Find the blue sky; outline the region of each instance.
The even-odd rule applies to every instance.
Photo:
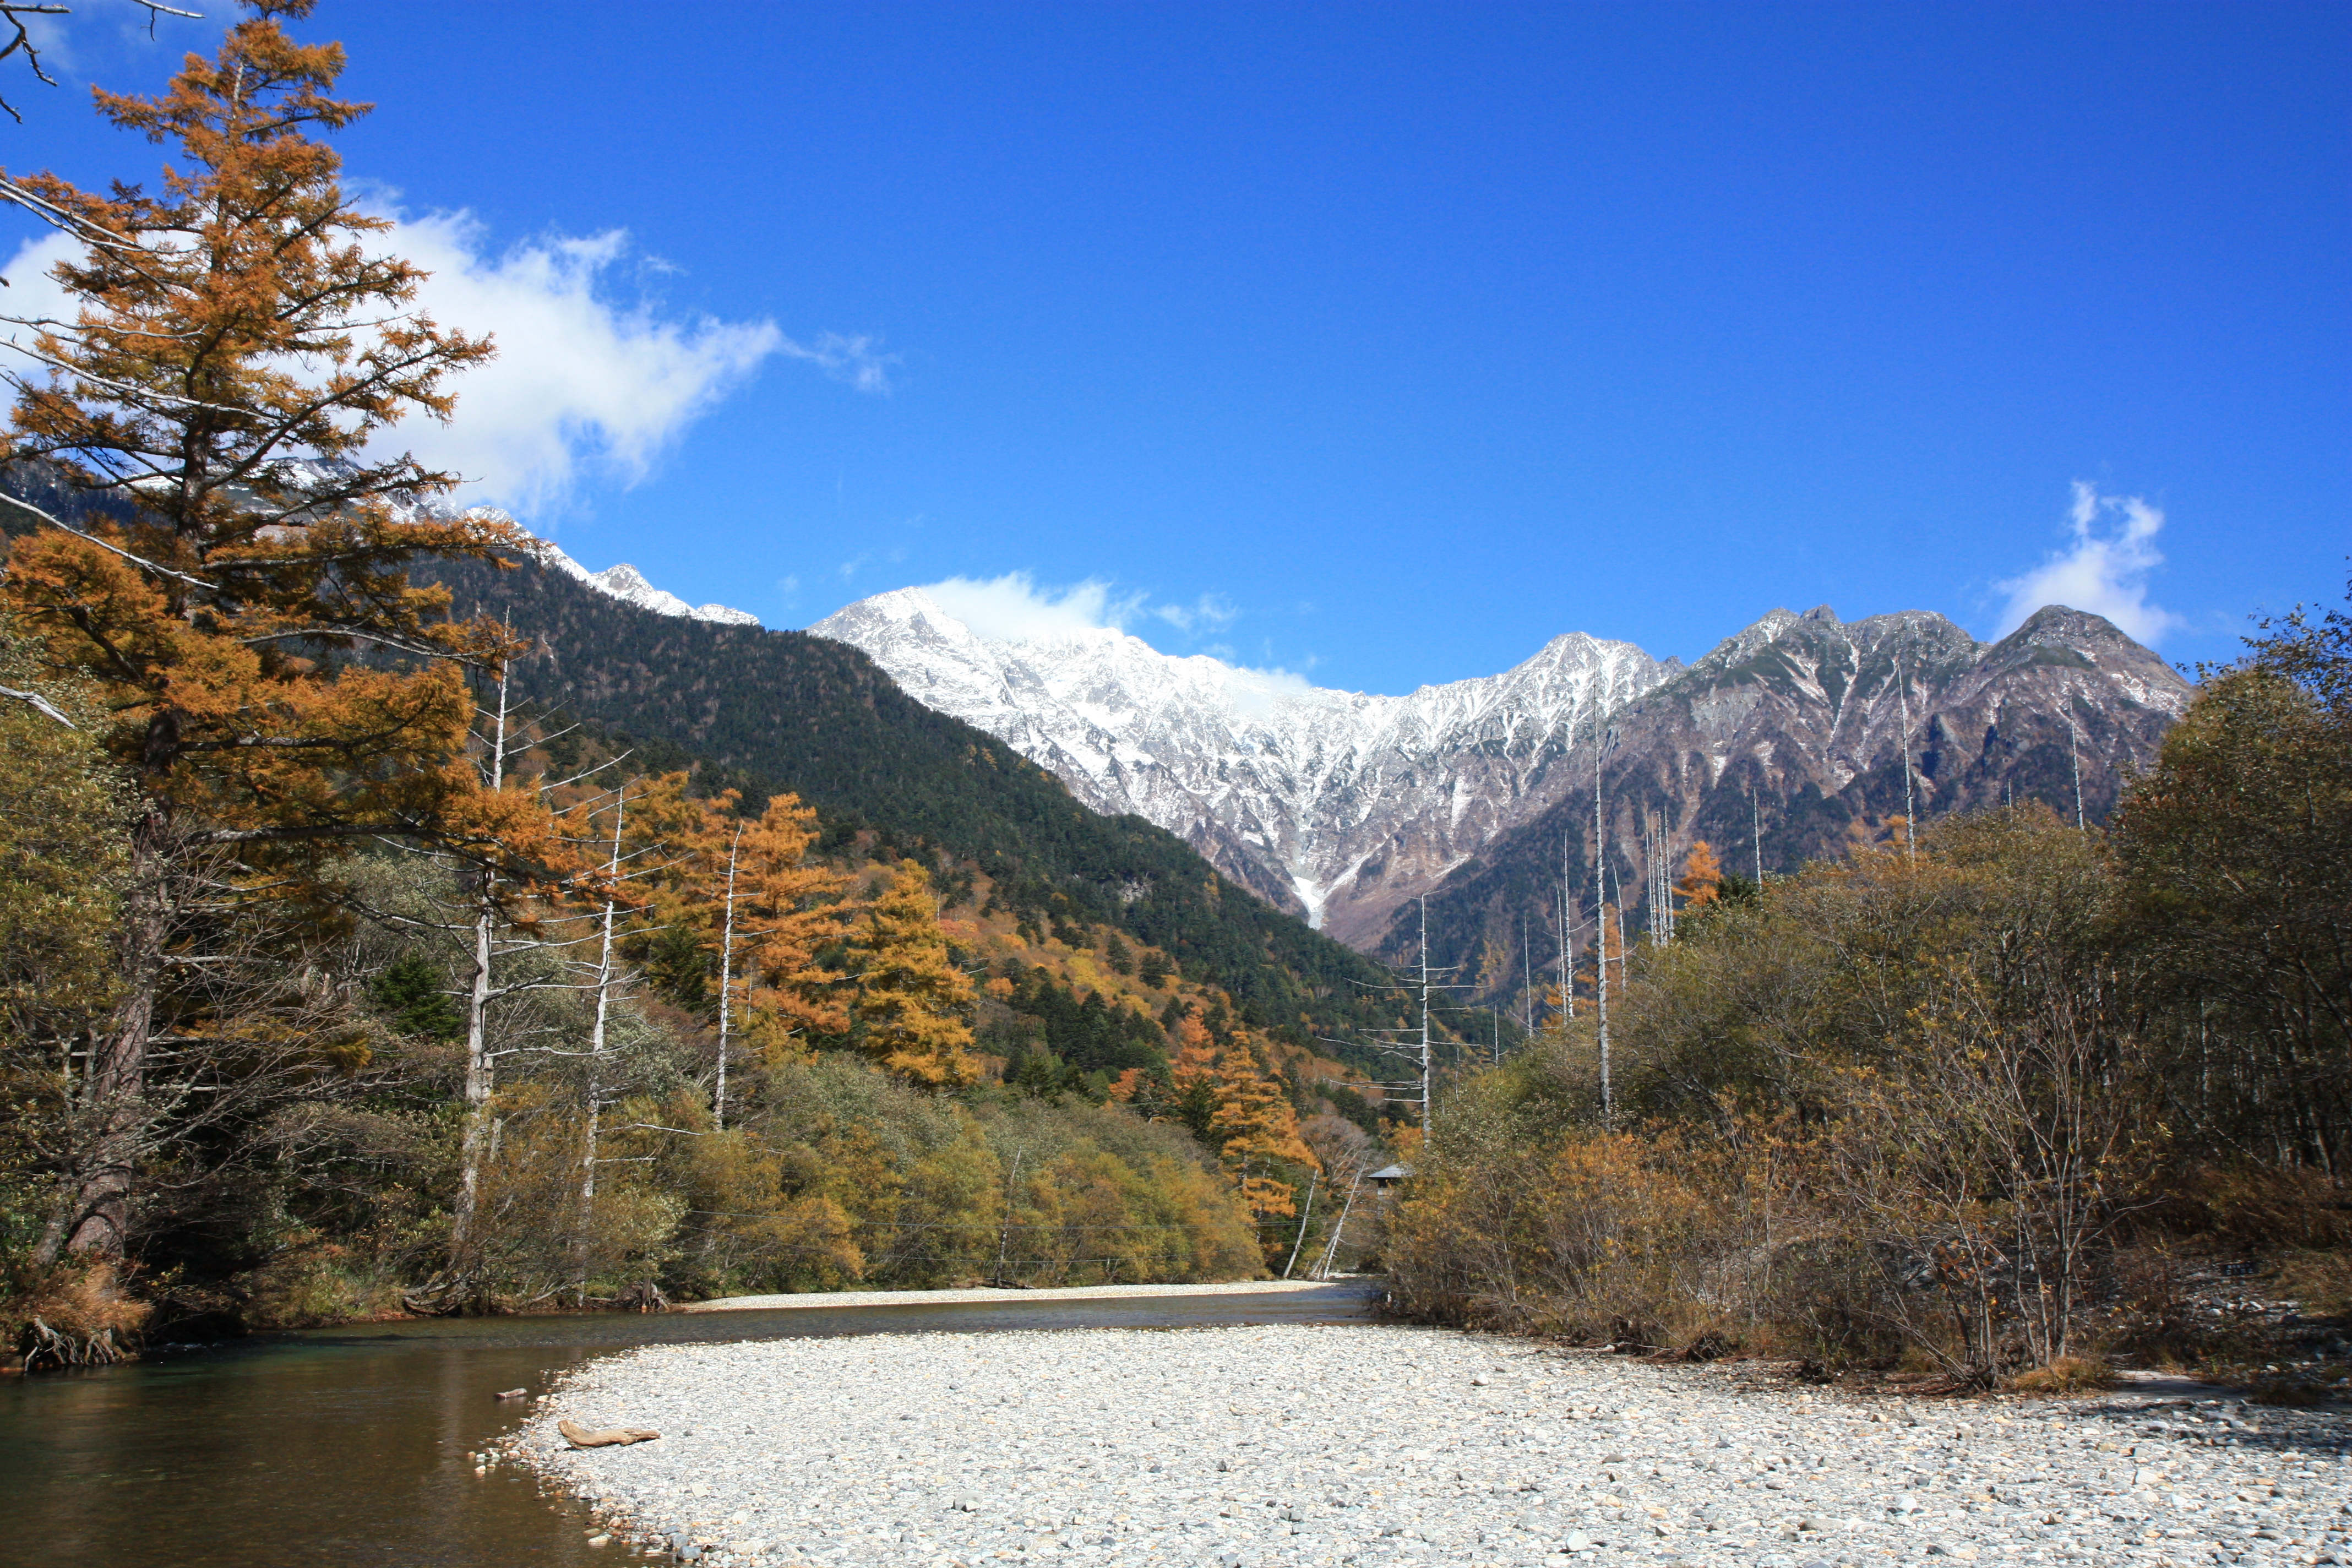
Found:
[[[592,568],[627,559],[665,587],[796,626],[886,587],[1023,574],[1013,603],[1118,618],[1161,647],[1303,671],[1318,683],[1384,691],[1501,669],[1571,628],[1691,658],[1769,607],[1936,608],[1986,636],[2045,590],[2117,614],[2179,661],[2230,656],[2251,612],[2341,594],[2352,521],[2352,9],[2339,5],[630,5],[326,2],[297,32],[349,43],[349,89],[381,108],[341,141],[349,168],[443,275],[436,308],[509,347],[439,447]],[[149,87],[217,26],[164,22],[148,45],[121,0],[85,0],[50,55],[63,89],[8,81],[26,124],[0,127],[0,161],[90,180],[152,174],[155,152],[96,125],[82,84]]]

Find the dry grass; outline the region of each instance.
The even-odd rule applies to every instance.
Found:
[[[2047,1365],[2019,1373],[2008,1380],[2006,1385],[2012,1392],[2032,1394],[2067,1394],[2102,1390],[2114,1386],[2117,1380],[2113,1367],[2101,1357],[2060,1356]]]
[[[2297,1251],[2281,1258],[2273,1287],[2275,1292],[2297,1301],[2306,1317],[2352,1317],[2352,1250]]]
[[[328,1247],[313,1252],[287,1257],[245,1277],[243,1282],[248,1293],[243,1316],[248,1326],[260,1329],[304,1328],[349,1321],[373,1321],[404,1316],[399,1283],[390,1269],[347,1255],[341,1247]]]
[[[28,1371],[45,1365],[103,1364],[125,1359],[152,1312],[152,1306],[127,1296],[112,1265],[102,1263],[87,1266],[59,1266],[26,1282],[13,1297],[3,1304],[12,1338]]]

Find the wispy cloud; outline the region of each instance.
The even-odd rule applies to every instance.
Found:
[[[893,563],[903,562],[907,554],[907,549],[902,545],[880,552],[866,552],[842,563],[836,570],[844,582],[847,582],[866,567],[877,563]]]
[[[2069,523],[2072,543],[2024,575],[1993,584],[2009,598],[1998,633],[2006,635],[2043,606],[2055,604],[2102,616],[2139,642],[2150,646],[2184,623],[2181,617],[2148,601],[2147,577],[2165,559],[2152,542],[2165,523],[2165,514],[2138,497],[2105,496],[2087,481],[2074,480]]]
[[[1153,606],[1150,614],[1185,633],[1220,630],[1233,623],[1239,614],[1238,608],[1218,594],[1202,594],[1192,606],[1168,605]]]
[[[160,54],[168,61],[189,50],[209,50],[225,29],[216,12],[213,17],[158,15],[135,0],[78,0],[66,14],[25,14],[21,18],[44,68],[52,75],[68,81],[124,58],[150,59]],[[23,91],[31,81],[28,70],[26,82],[1,85]]]
[[[877,339],[867,335],[848,336],[830,331],[820,334],[813,343],[804,344],[790,338],[781,338],[778,349],[788,357],[814,363],[833,379],[845,383],[859,392],[880,395],[891,391],[890,369],[901,363],[899,355],[880,353]]]

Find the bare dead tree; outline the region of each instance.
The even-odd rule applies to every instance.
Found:
[[[32,34],[32,19],[38,17],[61,17],[72,14],[71,5],[50,3],[26,4],[16,0],[0,2],[0,37],[6,40],[0,47],[0,61],[21,54],[37,80],[50,87],[58,85],[42,66],[37,47]],[[202,20],[202,14],[163,5],[156,0],[131,0],[147,11],[151,37],[157,19],[162,16]],[[20,125],[24,116],[4,98],[0,98],[0,108]]]

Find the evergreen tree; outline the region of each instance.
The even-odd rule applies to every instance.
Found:
[[[368,985],[369,1001],[386,1020],[401,1033],[427,1039],[452,1040],[464,1036],[467,1017],[433,963],[419,953],[404,954],[377,975]]]

